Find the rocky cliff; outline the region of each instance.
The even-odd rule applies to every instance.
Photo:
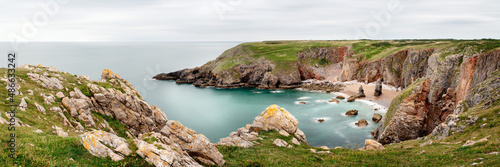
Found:
[[[449,56],[444,60],[440,60],[437,54],[433,54],[428,58],[427,65],[426,75],[406,90],[393,101],[387,115],[379,126],[374,132],[375,139],[384,144],[413,139],[431,134],[437,126],[446,121],[451,113],[459,114],[461,112],[456,112],[458,102],[463,107],[473,107],[480,103],[485,101],[489,106],[499,100],[493,96],[493,98],[485,92],[481,93],[477,93],[478,90],[484,90],[488,87],[494,87],[489,91],[498,93],[495,87],[496,83],[489,78],[494,77],[500,66],[500,55],[498,50],[489,52],[470,55],[453,55]]]

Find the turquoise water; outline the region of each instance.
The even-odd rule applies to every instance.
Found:
[[[348,103],[342,99],[340,104],[326,102],[337,95],[297,90],[282,90],[274,91],[245,88],[233,89],[197,88],[188,84],[178,85],[171,81],[157,81],[150,78],[156,74],[199,66],[210,60],[214,59],[225,50],[237,45],[240,42],[212,42],[210,43],[28,43],[21,46],[18,52],[18,64],[41,64],[45,66],[53,66],[59,69],[78,75],[87,75],[93,79],[98,80],[103,69],[107,68],[118,73],[134,85],[138,89],[149,104],[159,106],[166,114],[169,119],[176,120],[206,136],[213,142],[217,142],[220,138],[227,137],[229,133],[252,122],[255,117],[271,104],[276,104],[288,110],[299,120],[299,127],[306,134],[309,144],[315,146],[325,145],[329,147],[342,146],[361,147],[364,143],[364,139],[371,138],[370,133],[378,125],[370,120],[374,112],[385,114],[380,111],[374,111],[371,105],[359,101]],[[5,53],[5,60],[1,59],[5,67],[8,48],[8,43],[0,43],[0,53]],[[358,128],[353,124],[360,119],[366,119],[369,123],[368,127]],[[344,113],[351,109],[359,109],[359,115],[355,117],[345,117]],[[321,123],[317,122],[318,117],[326,120]],[[306,101],[306,104],[298,104],[299,101]]]

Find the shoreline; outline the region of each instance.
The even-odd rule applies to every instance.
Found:
[[[392,101],[401,91],[397,91],[395,87],[388,85],[383,84],[382,89],[382,94],[378,97],[373,95],[374,93],[375,87],[375,83],[369,83],[367,84],[359,82],[353,81],[349,81],[345,82],[340,82],[346,85],[345,86],[343,90],[339,92],[335,92],[346,95],[345,98],[347,98],[358,93],[359,86],[362,86],[366,97],[358,98],[355,100],[358,101],[369,103],[376,103],[373,105],[377,105],[377,104],[386,108],[385,111],[389,108]]]

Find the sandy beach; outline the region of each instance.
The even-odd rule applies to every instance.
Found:
[[[349,95],[353,95],[357,93],[360,85],[363,87],[366,97],[358,99],[363,99],[371,101],[379,104],[386,107],[387,108],[389,108],[391,102],[400,92],[401,91],[397,91],[394,87],[385,85],[383,86],[382,95],[378,97],[374,96],[375,86],[373,83],[367,84],[356,82],[345,82],[346,86],[343,91],[339,92],[341,93]]]

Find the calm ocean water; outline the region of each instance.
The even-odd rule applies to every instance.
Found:
[[[374,112],[384,114],[383,111],[374,111],[371,105],[358,101],[351,103],[341,100],[341,104],[332,104],[325,102],[337,95],[296,90],[288,90],[274,91],[244,88],[234,89],[199,88],[190,85],[178,85],[171,81],[157,81],[151,79],[155,74],[200,66],[206,62],[215,58],[225,50],[237,45],[240,42],[205,42],[203,43],[29,43],[21,45],[18,54],[18,64],[41,64],[45,66],[53,66],[59,69],[73,74],[90,76],[93,80],[99,80],[102,70],[107,68],[119,74],[130,82],[138,89],[149,104],[159,106],[166,114],[169,119],[176,120],[206,136],[213,142],[217,142],[220,138],[227,137],[229,133],[248,124],[269,105],[276,104],[288,110],[299,120],[299,128],[306,134],[309,144],[313,146],[320,146],[325,145],[329,147],[364,145],[364,140],[370,138],[370,133],[378,125],[370,120]],[[5,68],[9,43],[0,43],[0,53],[5,54],[1,66]],[[342,114],[351,109],[359,109],[359,115],[355,117],[346,117]],[[358,128],[353,124],[360,119],[366,119],[369,123],[368,127]],[[323,123],[315,122],[319,118],[326,119]],[[307,101],[307,104],[297,104],[298,101]]]

